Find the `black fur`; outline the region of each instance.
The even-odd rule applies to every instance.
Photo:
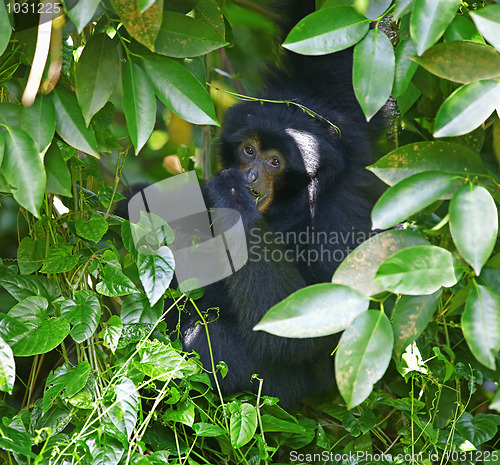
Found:
[[[290,53],[285,55],[281,69],[272,69],[261,97],[265,99],[294,101],[322,116],[313,117],[296,106],[280,103],[243,102],[228,110],[222,132],[220,146],[220,159],[223,169],[207,184],[206,195],[210,207],[227,207],[237,209],[241,214],[246,228],[250,260],[242,269],[223,281],[207,287],[205,296],[197,303],[201,310],[219,306],[219,314],[208,325],[215,364],[220,360],[226,361],[229,369],[227,376],[221,383],[225,394],[243,390],[257,391],[258,382],[250,382],[251,374],[256,373],[264,379],[263,393],[279,397],[283,406],[293,406],[312,391],[324,389],[333,384],[333,362],[330,356],[337,340],[333,337],[310,339],[294,339],[278,337],[253,329],[270,307],[304,286],[329,281],[339,262],[371,232],[370,214],[376,195],[373,176],[364,168],[372,162],[370,131],[353,93],[351,81],[352,51],[348,50],[325,57],[305,57]],[[239,170],[236,155],[237,148],[247,134],[257,134],[263,148],[277,149],[286,157],[286,170],[277,183],[273,202],[265,214],[260,214]],[[182,314],[181,329],[186,336],[183,343],[186,350],[195,350],[208,370],[211,366],[205,329],[196,323],[199,319],[195,312]],[[312,181],[306,169],[300,148],[289,133],[290,129],[307,133],[314,138],[319,163],[313,178],[316,185],[316,199],[312,216],[308,186]],[[278,243],[264,244],[264,238],[277,237],[276,233],[308,234],[312,232],[329,234],[333,232],[344,236],[340,243],[291,240],[286,244]],[[314,1],[301,1],[299,17],[292,17],[294,22],[313,10]],[[252,260],[264,253],[263,246],[276,256],[270,260]],[[275,259],[286,251],[295,257],[293,261]],[[320,258],[309,264],[306,253],[317,253]],[[340,136],[326,120],[339,127]]]

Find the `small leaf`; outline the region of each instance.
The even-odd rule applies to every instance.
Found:
[[[129,439],[134,431],[138,419],[139,397],[137,389],[132,380],[123,376],[114,387],[116,398],[111,409],[108,413],[108,415],[116,427]]]
[[[366,6],[361,13],[365,15],[369,19],[374,20],[378,18],[387,10],[391,3],[391,0],[370,0]]]
[[[237,449],[245,445],[253,438],[257,428],[257,412],[254,406],[247,403],[240,404],[233,401],[228,407],[230,414],[230,437],[232,446]]]
[[[493,80],[485,80],[476,82],[463,86],[450,95],[444,102],[439,109],[436,115],[434,133],[434,137],[459,136],[467,133],[473,130],[483,123],[500,104],[500,83]]]
[[[413,76],[418,68],[418,64],[411,60],[410,58],[416,54],[416,48],[410,37],[408,37],[401,41],[396,48],[395,53],[395,78],[393,92],[393,96],[397,97],[403,94],[407,89]]]
[[[500,52],[500,5],[496,4],[497,5],[488,5],[482,8],[470,12],[470,15],[479,31],[480,31],[483,37]]]
[[[132,294],[124,299],[121,309],[121,318],[124,324],[156,324],[163,312],[163,301],[159,300],[154,306],[151,306],[145,293],[141,293],[139,294]]]
[[[0,3],[0,54],[1,56],[6,49],[10,39],[12,31],[12,29],[6,7],[5,3]]]
[[[493,48],[489,46],[477,43],[466,41],[454,41],[456,42],[438,43],[424,53],[421,57],[414,57],[415,61],[433,74],[446,79],[464,84],[468,84],[476,81],[496,78],[500,76],[500,54]]]
[[[0,391],[6,392],[10,395],[12,395],[12,391],[15,381],[15,362],[12,350],[8,344],[0,337]]]
[[[414,0],[396,0],[395,3],[394,15],[394,19],[399,19],[411,11],[413,7],[413,4]]]
[[[394,347],[394,351],[398,357],[402,355],[407,346],[411,344],[417,340],[430,321],[436,310],[441,296],[441,289],[432,294],[421,296],[400,296],[397,301],[394,309],[392,325],[395,338]]]
[[[441,287],[450,287],[457,283],[453,265],[453,259],[450,252],[440,247],[423,245],[402,250],[388,258],[380,267],[375,278],[386,290],[396,293],[411,295],[426,295],[434,293]]]
[[[306,287],[297,291],[271,308],[254,328],[254,330],[262,330],[278,336],[299,338],[316,337],[333,334],[343,330],[349,325],[358,314],[367,310],[369,303],[368,298],[359,292],[346,286],[326,283]]]
[[[375,29],[368,32],[364,39],[355,46],[353,60],[353,85],[356,97],[368,121],[378,112],[386,102],[390,96],[394,79],[395,61],[394,53],[392,45],[388,37],[381,32]]]
[[[128,132],[135,149],[136,155],[138,154],[149,138],[154,128],[156,113],[156,100],[152,85],[146,73],[135,63],[128,61],[123,64],[122,76],[123,95],[127,95],[127,98],[123,100],[123,107],[125,115]]]
[[[28,107],[24,107],[22,113],[22,127],[33,139],[37,147],[39,153],[43,153],[52,141],[55,131],[56,126],[55,109],[50,97],[39,94],[32,105]]]
[[[77,28],[79,35],[84,28],[89,22],[93,17],[99,5],[99,0],[88,0],[84,1],[72,0],[64,0],[64,4],[66,9],[67,14],[71,21]]]
[[[81,237],[88,240],[96,243],[100,241],[108,229],[108,223],[104,217],[100,214],[96,212],[93,212],[91,218],[87,219],[83,218],[79,218],[75,223],[75,229],[77,234]]]
[[[25,276],[18,275],[14,276],[7,276],[0,279],[0,283],[16,300],[21,301],[28,297],[35,296],[40,296],[51,302],[61,295],[61,290],[58,284],[54,281],[42,276]]]
[[[12,347],[13,352],[16,357],[32,356],[49,352],[57,347],[68,335],[70,330],[70,326],[68,322],[59,318],[51,318],[46,320],[39,326],[31,330],[26,334],[22,336]]]
[[[389,230],[376,235],[365,241],[360,245],[344,259],[333,275],[332,282],[335,284],[341,284],[356,289],[365,295],[372,296],[386,291],[374,280],[376,273],[380,266],[388,257],[401,250],[418,245],[429,245],[429,242],[417,233],[410,230]]]
[[[46,173],[37,148],[32,138],[20,128],[14,127],[7,129],[5,136],[5,152],[2,164],[2,173],[6,180],[13,188],[12,192],[15,199],[22,207],[26,209],[35,216],[38,217],[46,185]]]
[[[180,117],[194,124],[207,124],[218,125],[213,102],[205,88],[186,68],[176,61],[164,56],[156,55],[143,55],[145,69],[154,86],[155,92],[164,105]]]
[[[153,306],[163,295],[167,289],[172,279],[175,265],[173,254],[167,246],[161,246],[156,251],[143,246],[139,250],[137,256],[137,263],[140,279],[150,303]]]
[[[457,420],[456,425],[457,433],[476,447],[494,438],[498,431],[498,427],[493,415],[481,414],[477,414],[474,416],[468,412],[463,412]],[[485,462],[482,463],[495,463],[493,462]]]
[[[75,78],[75,85],[76,93],[87,127],[92,117],[105,105],[115,88],[120,75],[120,58],[116,44],[105,33],[92,35],[84,48],[76,67]]]
[[[462,256],[473,268],[476,274],[480,274],[482,268],[489,258],[494,248],[498,233],[498,214],[495,202],[487,190],[480,186],[470,185],[464,187],[455,193],[450,203],[449,209],[450,221],[450,230],[458,251]]]
[[[60,243],[49,247],[45,258],[43,261],[43,265],[41,271],[44,273],[64,273],[73,269],[78,264],[78,257],[73,254],[73,245],[66,243]]]
[[[114,353],[118,346],[123,330],[123,324],[119,316],[113,315],[105,322],[103,326],[103,331],[99,335],[102,339],[106,347],[110,349]]]
[[[46,254],[46,239],[38,239],[34,240],[29,237],[24,237],[21,241],[17,253],[18,265],[21,274],[28,275],[36,271],[41,267]]]
[[[336,6],[338,7],[323,8],[305,17],[291,30],[283,44],[283,47],[300,54],[311,55],[322,55],[345,49],[356,44],[365,36],[369,29],[369,21],[363,16],[357,13],[355,9],[349,6]]]
[[[96,330],[102,314],[100,303],[95,293],[89,290],[80,290],[75,292],[74,299],[65,299],[61,304],[61,317],[69,321],[72,326],[70,334],[75,342],[80,343],[90,338]]]
[[[466,341],[474,357],[481,363],[492,370],[496,370],[496,364],[495,360],[500,348],[500,295],[486,286],[478,285],[474,284],[470,290],[461,319],[462,330]]]
[[[99,158],[98,148],[96,139],[92,129],[87,127],[76,97],[72,94],[58,85],[52,93],[52,98],[56,112],[56,125],[57,131],[64,141],[69,145],[79,150],[95,157]]]
[[[214,29],[204,22],[182,14],[170,11],[164,11],[163,18],[155,45],[155,51],[160,54],[172,57],[180,58],[198,56],[202,55],[229,44],[222,39]]]
[[[445,32],[443,37],[445,42],[464,41],[470,41],[482,44],[486,44],[484,40],[472,21],[464,16],[457,15],[449,26]]]
[[[53,143],[49,148],[44,157],[44,161],[47,177],[47,186],[46,188],[48,192],[68,197],[72,197],[71,186],[71,176],[66,162],[61,151],[56,143]]]
[[[335,376],[339,390],[349,409],[358,405],[368,397],[372,390],[374,384],[383,376],[390,362],[393,344],[393,333],[391,325],[383,311],[370,310],[358,315],[351,325],[342,335],[337,351],[335,363]]]
[[[110,297],[121,296],[139,292],[132,281],[117,267],[110,264],[108,264],[100,271],[100,275],[103,280],[97,284],[96,291],[101,294]]]
[[[372,219],[373,229],[387,229],[406,219],[430,205],[444,195],[452,188],[454,176],[450,174],[437,171],[426,171],[408,177],[386,191],[378,200],[372,211]]]
[[[420,0],[415,2],[411,17],[410,29],[412,38],[417,46],[418,54],[420,55],[437,42],[454,18],[461,3],[461,0]]]
[[[226,435],[226,431],[217,425],[213,425],[209,423],[200,422],[193,424],[193,430],[196,436],[203,437],[214,437]]]

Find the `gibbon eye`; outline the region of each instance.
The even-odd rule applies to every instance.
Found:
[[[245,154],[245,155],[249,156],[253,156],[255,152],[254,146],[248,145],[246,146],[245,146],[243,150]]]
[[[280,165],[280,160],[276,157],[274,157],[269,160],[269,164],[274,167],[279,167]]]

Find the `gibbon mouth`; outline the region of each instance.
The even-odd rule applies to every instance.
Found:
[[[262,197],[264,195],[252,188],[250,188],[250,193],[251,191],[252,195],[258,199]]]

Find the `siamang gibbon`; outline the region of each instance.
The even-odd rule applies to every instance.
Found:
[[[196,303],[200,310],[207,313],[208,329],[214,362],[224,361],[228,368],[227,376],[220,381],[224,395],[246,390],[256,391],[259,383],[250,381],[253,373],[263,379],[263,393],[278,397],[282,406],[291,407],[313,391],[325,389],[333,384],[333,360],[330,355],[336,344],[335,337],[296,339],[280,337],[252,329],[270,308],[298,289],[317,283],[330,281],[337,266],[371,231],[370,215],[378,190],[373,176],[364,168],[372,162],[371,130],[356,100],[352,86],[352,49],[325,56],[303,56],[285,51],[280,66],[268,69],[265,86],[260,95],[263,100],[292,101],[300,105],[247,101],[234,105],[226,114],[220,138],[219,157],[222,170],[207,183],[204,193],[208,208],[231,208],[240,212],[248,240],[249,260],[239,271],[221,281],[206,287],[205,295]],[[211,369],[211,358],[205,330],[196,311],[185,308],[179,316],[173,314],[167,323],[172,327],[179,321],[184,350],[198,352],[204,367]],[[282,23],[285,32],[302,17],[314,11],[314,0],[283,1],[286,18]]]

